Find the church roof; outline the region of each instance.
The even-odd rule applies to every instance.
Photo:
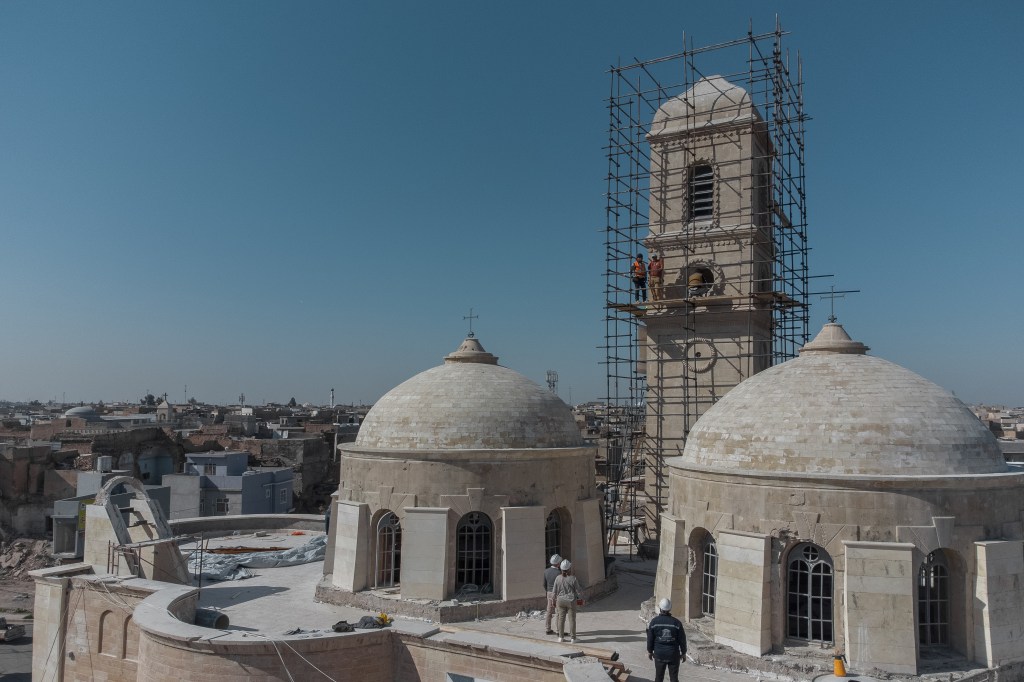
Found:
[[[678,465],[706,469],[790,473],[879,476],[920,476],[1004,473],[1009,471],[995,438],[962,402],[940,387],[899,365],[866,354],[867,347],[851,339],[840,325],[829,322],[814,340],[803,347],[800,356],[749,378],[730,391],[697,421],[690,433]]]
[[[435,449],[517,449],[582,447],[583,441],[569,407],[556,396],[521,374],[497,364],[497,358],[484,350],[479,341],[472,336],[464,341],[458,350],[446,356],[444,364],[418,374],[385,394],[369,411],[360,428],[354,447],[400,450]]]

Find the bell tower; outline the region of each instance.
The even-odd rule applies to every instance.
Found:
[[[685,94],[669,99],[656,111],[647,138],[650,145],[650,234],[642,241],[649,254],[660,254],[665,266],[663,298],[650,301],[645,311],[646,341],[641,354],[646,363],[646,434],[660,446],[648,455],[645,486],[652,507],[663,508],[664,500],[662,458],[681,454],[689,428],[711,405],[742,380],[770,366],[772,359],[772,274],[775,253],[769,209],[771,143],[765,122],[745,90],[718,75],[699,79]]]
[[[608,447],[609,528],[615,533],[626,527],[652,551],[660,537],[660,515],[667,512],[667,459],[681,454],[692,426],[718,400],[743,380],[794,355],[808,337],[806,215],[804,184],[804,123],[801,67],[790,72],[788,55],[782,48],[783,29],[777,24],[775,30],[705,47],[688,47],[678,54],[614,67],[611,74],[606,262],[608,415],[603,432]],[[647,301],[638,301],[630,262],[639,253],[663,265],[663,283],[649,277]],[[701,66],[743,63],[745,70],[716,76]]]

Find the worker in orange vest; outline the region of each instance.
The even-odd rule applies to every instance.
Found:
[[[643,254],[638,253],[632,264],[632,277],[635,301],[646,301],[647,297],[647,291],[646,287],[647,279],[647,269],[644,260]]]

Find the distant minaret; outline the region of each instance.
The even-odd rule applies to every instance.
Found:
[[[330,406],[332,410],[335,408],[335,390],[332,388],[330,392]]]

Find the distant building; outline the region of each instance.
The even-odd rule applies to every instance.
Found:
[[[248,467],[249,453],[238,451],[210,452],[187,454],[183,473],[165,475],[162,482],[170,488],[170,519],[204,516],[287,513],[293,509],[293,470],[289,467]]]
[[[173,424],[175,420],[175,408],[165,400],[158,405],[155,414],[157,423],[164,424]]]
[[[94,503],[97,495],[106,483],[115,477],[124,477],[130,472],[112,469],[112,458],[108,456],[97,457],[96,470],[78,472],[76,483],[76,496],[55,501],[53,505],[52,522],[52,552],[55,557],[66,560],[83,557],[85,539],[86,517],[86,506]],[[170,499],[169,489],[165,486],[143,486],[144,491],[154,503],[158,504],[164,514],[168,514]],[[134,497],[125,488],[118,486],[113,489],[110,499],[117,509],[125,509],[130,506],[130,500]]]
[[[49,440],[64,434],[95,435],[112,431],[128,430],[153,426],[157,424],[157,415],[136,413],[128,414],[100,414],[91,404],[68,409],[60,416],[55,417],[48,422],[34,421],[31,428],[30,438],[38,440]]]
[[[258,417],[252,414],[250,409],[249,414],[229,414],[224,416],[224,422],[232,433],[236,433],[242,436],[250,437],[259,434],[259,427],[260,421]]]

